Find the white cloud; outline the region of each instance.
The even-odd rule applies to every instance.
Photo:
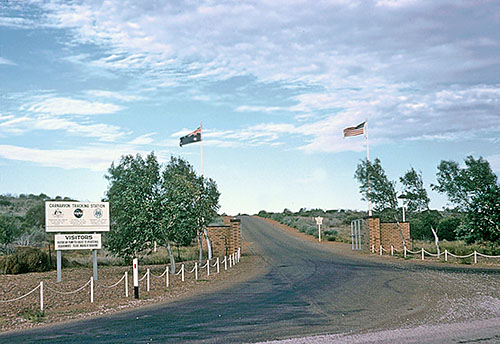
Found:
[[[7,59],[0,56],[0,65],[4,64],[5,65],[15,65],[15,63]]]
[[[127,147],[105,146],[88,146],[76,149],[44,149],[32,148],[10,145],[0,145],[0,156],[6,159],[30,162],[50,167],[57,167],[65,169],[88,169],[94,171],[105,171],[110,165],[112,161],[118,161],[122,155],[129,154],[134,151]],[[144,151],[138,153],[146,154]]]
[[[45,99],[28,107],[27,110],[31,112],[55,115],[86,115],[109,114],[115,113],[121,110],[123,107],[113,104],[97,102],[60,97],[54,97]],[[23,110],[24,106],[20,109]]]
[[[274,112],[278,111],[287,110],[289,109],[281,107],[273,106],[256,106],[245,105],[241,106],[237,106],[236,111],[241,112]]]
[[[128,143],[132,145],[148,145],[153,143],[154,141],[151,136],[156,135],[156,133],[150,133],[137,137]]]
[[[116,92],[103,90],[90,90],[86,92],[87,94],[93,97],[102,98],[115,99],[127,102],[129,102],[146,99],[144,97],[136,95],[129,94],[125,94],[120,92]]]

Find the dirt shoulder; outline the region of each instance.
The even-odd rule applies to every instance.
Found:
[[[22,296],[39,285],[42,280],[44,284],[44,312],[40,313],[40,294],[39,289],[21,300],[7,303],[0,303],[0,332],[25,329],[57,323],[134,309],[155,304],[172,302],[225,289],[254,278],[266,271],[258,256],[251,254],[247,243],[243,243],[241,262],[224,271],[224,264],[220,264],[220,273],[216,273],[216,267],[212,266],[208,277],[206,268],[199,270],[198,280],[195,280],[194,273],[187,273],[194,267],[194,262],[184,262],[186,270],[185,281],[181,281],[181,275],[169,277],[169,285],[167,289],[165,277],[158,277],[165,271],[166,265],[141,266],[139,276],[143,277],[148,267],[151,271],[150,292],[146,291],[147,278],[140,282],[140,299],[134,299],[131,267],[113,266],[99,267],[98,274],[99,279],[94,286],[94,302],[90,303],[90,285],[75,293],[70,293],[85,285],[92,275],[92,268],[79,268],[63,269],[63,281],[58,284],[56,271],[15,275],[0,275],[0,300],[8,300]],[[128,297],[125,297],[125,284],[124,279],[112,288],[124,275],[128,270]]]

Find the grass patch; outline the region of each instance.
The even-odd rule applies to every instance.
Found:
[[[32,309],[30,308],[24,308],[20,313],[19,311],[18,315],[27,320],[38,323],[39,322],[43,322],[45,317],[45,315],[44,311]]]

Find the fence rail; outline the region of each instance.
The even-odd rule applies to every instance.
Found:
[[[19,301],[34,293],[35,291],[40,290],[40,310],[44,311],[44,297],[47,292],[65,296],[72,295],[77,293],[83,290],[90,285],[90,302],[94,303],[94,285],[95,285],[93,277],[92,277],[83,285],[75,290],[65,291],[59,290],[46,284],[42,281],[35,287],[23,295],[10,299],[4,300],[0,300],[0,304],[6,304]],[[138,281],[140,282],[146,279],[146,287],[147,291],[150,291],[150,277],[160,278],[165,277],[165,284],[166,288],[169,288],[170,280],[169,265],[167,265],[163,273],[157,276],[151,273],[150,269],[147,268],[146,272],[142,278]],[[116,282],[110,285],[104,285],[96,284],[96,288],[111,289],[116,287],[124,280],[125,288],[125,298],[129,297],[128,288],[128,273],[126,270],[123,276]],[[238,250],[229,255],[224,257],[225,271],[227,271],[227,262],[229,259],[230,267],[232,267],[239,263],[241,255],[241,251],[239,247]],[[211,260],[207,260],[206,263],[199,269],[206,269],[208,278],[210,275],[210,266],[216,267],[216,274],[220,273],[220,259],[218,256],[212,266]],[[185,283],[185,266],[183,263],[178,272],[173,275],[181,275],[181,281]],[[189,273],[195,273],[195,280],[198,280],[198,262],[195,262],[193,268]]]
[[[436,257],[439,261],[443,255],[444,259],[447,263],[449,256],[456,258],[463,259],[474,257],[474,264],[477,264],[478,260],[478,257],[493,258],[500,258],[500,255],[489,255],[483,254],[475,250],[471,253],[466,255],[456,255],[445,249],[443,253],[433,253],[428,251],[423,248],[417,251],[413,251],[403,246],[403,255],[405,259],[410,254],[421,255],[421,260],[425,260],[426,255],[433,257]],[[381,257],[383,254],[383,252],[390,252],[390,255],[393,256],[395,252],[401,252],[401,250],[396,250],[392,244],[390,250],[385,249],[381,244],[377,250],[374,244],[371,250],[372,254],[378,253]]]

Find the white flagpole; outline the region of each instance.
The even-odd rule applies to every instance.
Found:
[[[204,172],[203,157],[203,136],[202,123],[200,120],[201,137],[200,147],[201,165],[201,175],[204,176]]]
[[[371,200],[369,196],[370,192],[369,170],[369,167],[368,169],[370,159],[369,156],[369,149],[368,132],[367,119],[365,122],[365,132],[366,142],[367,162],[367,176],[368,192],[367,197],[368,195],[368,214],[371,218],[372,214],[372,207]]]

